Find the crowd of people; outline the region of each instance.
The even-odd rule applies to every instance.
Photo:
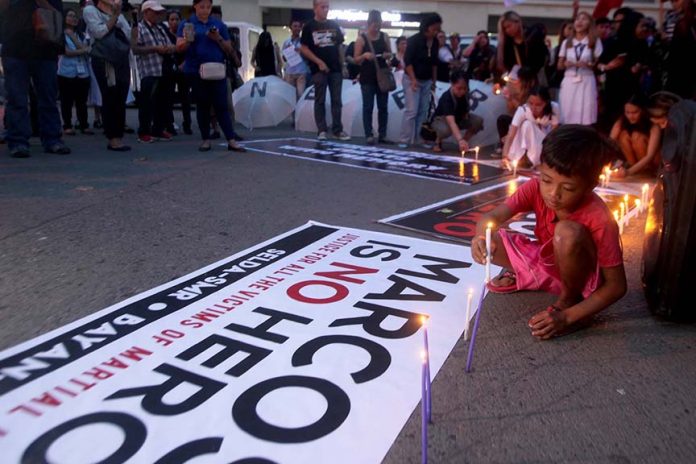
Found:
[[[289,23],[290,35],[279,47],[268,32],[262,32],[250,58],[256,77],[276,75],[295,87],[298,99],[310,84],[315,92],[314,116],[320,141],[332,136],[340,140],[350,140],[341,123],[343,79],[348,78],[360,84],[363,100],[363,124],[367,144],[399,144],[402,148],[428,142],[435,152],[445,151],[444,142],[453,137],[458,152],[468,150],[469,141],[483,126],[483,120],[469,110],[469,80],[484,81],[505,98],[507,110],[498,116],[499,148],[495,151],[504,164],[515,161],[522,167],[538,167],[541,144],[545,136],[565,124],[589,125],[610,136],[620,147],[624,157],[616,163],[621,176],[649,172],[659,165],[661,122],[672,103],[681,98],[696,98],[693,57],[696,53],[696,7],[693,0],[675,0],[662,25],[630,8],[618,8],[611,18],[594,18],[574,3],[572,16],[560,26],[557,45],[553,47],[544,24],[525,25],[522,17],[513,11],[502,14],[498,22],[497,47],[491,43],[491,34],[482,29],[464,46],[459,33],[445,34],[439,14],[425,15],[416,34],[392,39],[382,29],[381,12],[372,10],[355,41],[347,45],[340,24],[328,18],[329,0],[313,0],[314,18],[303,24],[295,18]],[[234,128],[233,91],[240,86],[241,50],[210,0],[193,0],[193,15],[184,19],[177,10],[167,10],[156,0],[145,0],[137,10],[124,0],[80,0],[80,10],[63,9],[62,0],[2,1],[2,57],[7,97],[4,138],[13,157],[29,157],[29,137],[37,131],[46,153],[68,154],[63,136],[94,135],[93,127],[103,129],[109,151],[130,151],[124,142],[126,105],[135,99],[138,109],[137,141],[141,143],[170,140],[180,131],[192,134],[191,103],[195,101],[201,151],[211,150],[211,140],[224,135],[229,151],[245,151]],[[396,88],[393,71],[403,71],[404,113],[398,141],[387,139],[388,94]],[[37,8],[61,13],[64,23],[59,40],[37,29],[34,12]],[[436,81],[450,82],[450,88],[434,102]],[[175,98],[181,103],[182,125],[176,125],[173,110]],[[327,126],[325,99],[330,93],[331,127]],[[376,135],[371,118],[376,102],[378,119]],[[90,128],[87,106],[94,106],[94,125]]]

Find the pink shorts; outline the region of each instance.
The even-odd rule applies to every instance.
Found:
[[[522,234],[512,232],[499,228],[499,234],[505,247],[506,253],[516,275],[517,290],[536,290],[548,292],[554,294],[560,294],[562,290],[562,283],[558,269],[555,263],[555,258],[552,240],[542,244]],[[599,266],[597,265],[594,272],[588,278],[582,293],[585,299],[596,290],[599,285],[601,275]]]

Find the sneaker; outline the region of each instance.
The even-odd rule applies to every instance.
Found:
[[[165,141],[171,141],[173,137],[173,135],[167,131],[164,131],[152,137],[154,140]]]
[[[328,139],[326,130],[321,132],[319,132],[317,139],[317,140],[321,141],[325,141]]]
[[[371,137],[367,137],[366,142],[369,145],[374,145],[376,144],[376,140],[374,136],[369,136]]]
[[[50,154],[65,155],[70,154],[71,152],[70,148],[69,148],[62,143],[56,143],[44,149],[45,152]]]
[[[342,141],[347,141],[351,140],[351,137],[346,133],[342,131],[334,135],[335,138]]]
[[[149,144],[154,142],[154,138],[152,136],[143,134],[145,135],[139,135],[137,139],[139,143]]]
[[[63,134],[65,135],[72,136],[76,135],[76,131],[72,128],[67,128],[63,130]]]
[[[26,158],[30,157],[30,151],[28,147],[21,146],[19,147],[15,147],[10,149],[10,156],[14,158]]]

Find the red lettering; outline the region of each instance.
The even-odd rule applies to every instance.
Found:
[[[94,368],[88,371],[83,371],[83,375],[91,376],[97,379],[98,380],[105,380],[113,376],[115,374],[111,372],[97,367]]]
[[[336,280],[340,280],[352,283],[361,284],[365,282],[365,280],[348,277],[346,276],[353,274],[368,274],[377,273],[379,269],[368,268],[350,264],[334,262],[330,265],[337,267],[341,267],[349,270],[343,271],[334,271],[318,272],[314,275]]]
[[[54,406],[54,407],[62,405],[61,401],[49,393],[47,393],[49,392],[45,393],[41,396],[37,398],[33,398],[31,401],[49,406]]]
[[[153,353],[149,351],[135,346],[124,352],[120,353],[120,356],[136,361],[140,361],[143,356],[148,356]],[[174,338],[179,338],[177,337],[171,337]]]
[[[287,293],[288,296],[297,301],[313,304],[326,304],[341,301],[350,294],[348,288],[341,284],[333,282],[317,280],[310,280],[297,283],[288,288]],[[312,298],[301,294],[301,290],[308,286],[312,286],[313,285],[320,285],[332,288],[335,292],[335,294],[327,298]]]

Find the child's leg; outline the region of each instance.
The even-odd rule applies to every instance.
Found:
[[[565,309],[582,300],[582,292],[590,275],[596,270],[596,249],[589,231],[582,225],[574,221],[562,220],[556,225],[553,242],[556,264],[559,270],[562,283],[562,290],[555,305],[561,309]]]

